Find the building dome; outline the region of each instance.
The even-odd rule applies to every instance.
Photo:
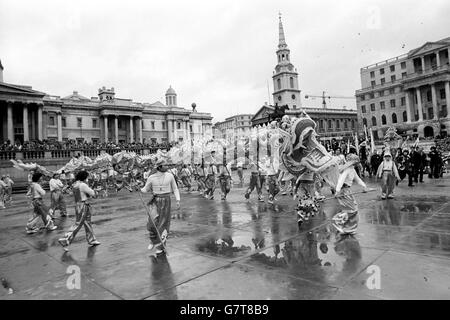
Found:
[[[168,90],[166,91],[166,95],[176,95],[176,93],[174,89],[170,86]]]

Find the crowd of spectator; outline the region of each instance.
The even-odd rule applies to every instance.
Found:
[[[151,143],[140,143],[136,142],[130,143],[122,143],[104,142],[100,143],[90,142],[81,142],[74,140],[70,140],[61,142],[50,140],[39,140],[27,141],[22,144],[19,140],[12,144],[10,140],[6,140],[0,146],[0,151],[43,151],[66,150],[95,149],[132,149],[155,148],[168,148],[172,147],[173,143],[156,143],[152,141]]]

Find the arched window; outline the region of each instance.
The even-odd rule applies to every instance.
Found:
[[[346,118],[344,121],[344,129],[348,129],[348,123]]]
[[[282,59],[284,62],[285,58],[285,55],[283,53],[282,55]]]
[[[387,121],[386,120],[386,116],[384,115],[382,115],[382,125],[385,125]]]
[[[290,87],[293,88],[294,88],[294,81],[293,77],[290,77]]]
[[[377,121],[375,116],[373,116],[372,119],[372,125],[375,126],[377,125]]]
[[[396,113],[393,113],[392,116],[392,123],[397,123],[397,118]]]
[[[405,110],[403,113],[403,122],[407,122],[407,113]]]
[[[277,85],[278,89],[281,89],[281,80],[279,79],[277,79]]]
[[[367,119],[365,118],[363,118],[363,126],[364,124],[367,128]]]

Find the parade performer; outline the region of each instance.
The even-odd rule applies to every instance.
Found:
[[[381,190],[382,192],[381,197],[383,200],[387,198],[393,199],[393,193],[395,186],[395,179],[401,180],[395,163],[392,159],[392,155],[388,149],[384,151],[384,158],[383,162],[379,165],[377,173],[377,177],[382,179],[381,186]]]
[[[266,170],[267,176],[267,182],[269,190],[268,202],[269,204],[273,204],[275,200],[275,196],[280,192],[279,184],[278,186],[277,172],[274,167],[273,158],[271,158],[267,160],[267,166]]]
[[[216,186],[216,182],[217,168],[215,164],[211,163],[207,166],[206,171],[206,178],[205,182],[206,190],[205,197],[211,200],[215,199],[214,198],[214,194]]]
[[[5,179],[4,181],[7,187],[6,189],[6,193],[5,202],[12,202],[12,190],[14,182],[10,177],[10,176],[11,175],[7,174]]]
[[[351,192],[351,187],[354,181],[355,182],[364,188],[364,192],[368,192],[367,186],[356,173],[355,168],[359,163],[359,157],[355,154],[349,153],[346,158],[346,164],[339,168],[341,172],[336,187],[336,198],[342,210],[333,217],[333,225],[340,234],[355,234],[358,224],[358,209],[357,204]]]
[[[237,162],[237,172],[241,186],[244,182],[243,171],[243,163],[241,160]]]
[[[188,192],[190,192],[191,188],[190,177],[190,172],[186,164],[184,164],[180,171],[180,177],[182,184],[186,187]]]
[[[91,224],[92,208],[89,199],[97,197],[97,193],[88,186],[86,182],[89,175],[87,171],[83,170],[77,173],[73,187],[73,192],[75,200],[75,207],[76,221],[74,225],[70,227],[70,228],[63,238],[58,239],[58,241],[63,247],[66,250],[76,236],[79,230],[84,226],[87,241],[90,246],[96,246],[101,244],[96,238],[93,231],[92,222]]]
[[[0,180],[0,209],[5,209],[5,201],[7,189],[7,185],[4,181],[4,180],[6,177],[7,176],[2,176]]]
[[[34,233],[39,231],[38,222],[40,217],[44,223],[45,228],[50,231],[57,229],[53,222],[52,218],[49,214],[49,209],[45,205],[43,201],[43,197],[46,193],[43,189],[39,183],[41,179],[42,175],[41,173],[34,173],[32,177],[32,181],[30,185],[30,189],[27,195],[29,195],[32,201],[33,209],[34,207],[33,213],[27,223],[26,230],[28,234]]]
[[[199,193],[205,195],[206,190],[205,179],[205,172],[204,165],[202,164],[198,164],[195,169],[196,170],[198,189]]]
[[[231,165],[230,163],[226,166],[222,164],[218,164],[218,174],[219,184],[221,188],[221,192],[222,196],[221,195],[221,200],[226,200],[227,194],[230,192],[231,188],[231,180],[232,180],[230,171]]]
[[[59,174],[55,173],[49,183],[49,185],[51,193],[51,204],[50,213],[53,217],[55,211],[59,208],[61,217],[66,217],[67,215],[65,200],[64,201],[63,192],[64,186],[61,180],[60,179]]]
[[[151,243],[147,249],[151,250],[155,248],[157,254],[162,254],[164,251],[164,246],[170,229],[171,215],[171,200],[170,195],[173,191],[177,204],[177,209],[180,209],[180,194],[175,179],[171,173],[167,172],[167,165],[165,159],[159,159],[156,163],[157,172],[151,175],[147,180],[146,184],[141,190],[142,193],[148,192],[152,195],[149,203],[152,207],[152,211],[157,213],[148,217],[147,228],[150,234]]]
[[[250,162],[249,168],[250,168],[251,173],[249,186],[246,191],[244,197],[248,200],[252,192],[256,187],[256,190],[258,195],[258,199],[260,202],[264,202],[264,200],[262,196],[262,187],[261,183],[260,172],[258,167],[255,162]]]
[[[296,199],[299,192],[300,190],[300,196],[306,195],[308,197],[315,197],[315,185],[314,172],[311,171],[307,169],[304,173],[299,176],[296,181],[293,196],[294,201]]]

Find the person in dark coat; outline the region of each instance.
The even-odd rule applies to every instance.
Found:
[[[429,156],[430,160],[430,167],[429,178],[436,178],[436,179],[440,177],[440,174],[442,159],[437,151],[435,146],[434,146],[430,148]]]
[[[420,183],[423,183],[423,176],[424,170],[426,163],[426,157],[427,157],[423,150],[423,148],[416,147],[412,155],[412,161],[414,164],[414,169],[413,174],[414,182],[417,183],[420,181]]]

